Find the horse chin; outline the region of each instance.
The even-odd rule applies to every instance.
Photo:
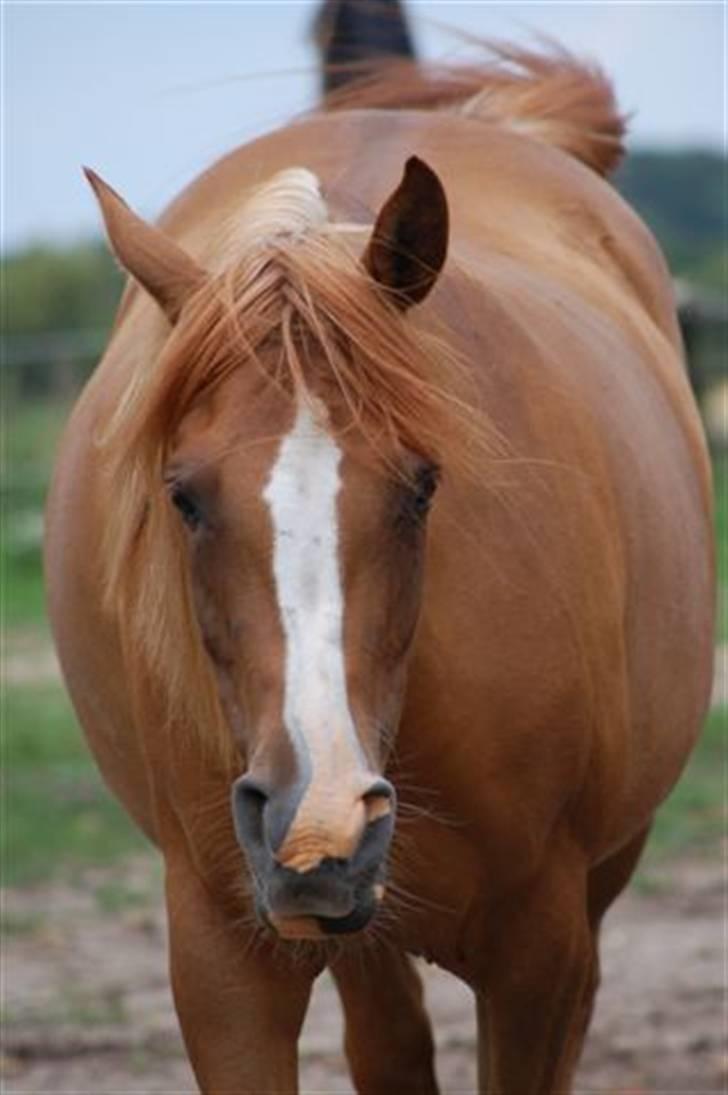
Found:
[[[302,916],[303,917],[276,917],[269,915],[265,918],[267,923],[280,938],[286,940],[321,940],[327,937],[319,924],[319,918]]]

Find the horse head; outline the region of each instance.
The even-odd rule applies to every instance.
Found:
[[[368,923],[384,893],[386,860],[394,826],[396,795],[384,772],[403,704],[407,664],[420,608],[428,511],[439,479],[436,455],[412,444],[374,411],[354,340],[311,313],[306,297],[315,291],[282,267],[282,252],[297,246],[281,236],[247,275],[246,289],[231,293],[227,313],[240,337],[228,340],[227,362],[185,402],[166,438],[161,466],[160,501],[178,523],[199,636],[214,671],[220,704],[245,767],[232,786],[232,822],[254,879],[258,914],[284,937],[317,937],[360,930]],[[447,249],[447,204],[436,173],[413,157],[356,257],[362,300],[379,317],[377,331],[406,328],[408,308],[424,299],[437,280]],[[156,300],[182,337],[216,280],[164,233],[140,220],[106,184],[91,174],[113,249],[122,264]],[[315,177],[301,169],[283,174],[314,211],[322,206]],[[265,335],[253,338],[254,313],[256,300],[266,313]],[[375,352],[387,355],[385,337]],[[398,365],[389,374],[396,388]]]

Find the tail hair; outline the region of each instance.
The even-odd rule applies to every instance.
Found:
[[[481,43],[489,56],[485,63],[454,66],[419,63],[401,59],[383,61],[376,71],[341,87],[324,100],[323,109],[329,111],[356,109],[415,109],[456,112],[507,128],[560,148],[604,176],[614,170],[623,156],[626,119],[619,111],[610,81],[597,65],[577,58],[562,48],[549,43],[548,52],[536,52],[501,43]]]

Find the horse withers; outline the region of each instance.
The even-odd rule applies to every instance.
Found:
[[[603,178],[619,157],[622,127],[603,77],[570,59],[512,54],[484,68],[428,73],[403,64],[332,101],[331,107],[231,153],[185,191],[155,228],[140,220],[100,178],[89,172],[113,250],[131,276],[105,356],[78,403],[61,446],[48,508],[46,561],[51,619],[69,692],[107,783],[165,857],[172,986],[183,1034],[200,1088],[206,1092],[291,1092],[297,1088],[297,1042],[315,976],[328,964],[343,998],[349,1064],[358,1091],[435,1091],[433,1044],[412,955],[424,955],[468,982],[478,1007],[480,1089],[505,1095],[569,1091],[598,984],[598,935],[602,915],[630,878],[657,808],[684,766],[708,703],[712,660],[713,573],[709,468],[700,425],[686,378],[668,274],[649,232]]]

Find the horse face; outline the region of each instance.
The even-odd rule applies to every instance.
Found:
[[[301,397],[295,405],[271,389],[265,395],[248,391],[240,369],[183,423],[167,467],[168,494],[186,531],[196,612],[203,640],[216,671],[221,702],[248,767],[234,786],[232,803],[235,828],[255,880],[259,912],[282,936],[313,937],[359,930],[368,922],[383,894],[385,862],[394,823],[395,791],[382,775],[388,745],[396,731],[421,593],[426,515],[437,477],[432,466],[406,453],[392,475],[384,474],[363,437],[331,428],[334,411],[323,399]]]
[[[216,672],[221,702],[248,768],[232,790],[235,827],[256,881],[261,913],[284,935],[316,935],[357,930],[367,922],[382,892],[382,875],[394,819],[394,791],[382,775],[386,742],[395,731],[402,701],[406,658],[416,623],[421,587],[424,517],[436,478],[425,462],[398,454],[393,474],[383,475],[363,437],[337,423],[332,391],[286,399],[279,384],[281,357],[288,357],[288,387],[298,389],[315,337],[295,366],[290,347],[301,330],[290,318],[304,318],[303,330],[321,332],[320,315],[346,336],[341,345],[389,348],[378,324],[351,335],[352,312],[371,308],[402,336],[398,315],[427,298],[446,259],[448,232],[448,205],[439,177],[415,156],[408,158],[400,184],[381,208],[352,280],[350,265],[340,266],[347,293],[338,293],[314,261],[327,306],[312,320],[304,263],[296,277],[298,302],[263,275],[282,264],[287,241],[318,230],[328,214],[317,179],[306,169],[276,175],[276,200],[261,215],[260,196],[249,226],[256,247],[268,247],[270,262],[256,271],[259,284],[242,311],[252,318],[272,293],[282,341],[270,370],[235,368],[223,382],[214,371],[195,390],[196,400],[171,441],[165,475],[170,499],[185,529],[195,607],[202,638]],[[194,315],[205,330],[202,359],[217,364],[199,308],[214,279],[170,237],[139,219],[102,179],[88,171],[116,256],[176,326]],[[340,404],[362,406],[339,385],[329,345],[326,367],[307,371],[336,390]],[[401,414],[396,427],[382,430],[385,436],[407,432]],[[338,287],[338,264],[329,272]],[[383,391],[372,403],[381,408]]]

